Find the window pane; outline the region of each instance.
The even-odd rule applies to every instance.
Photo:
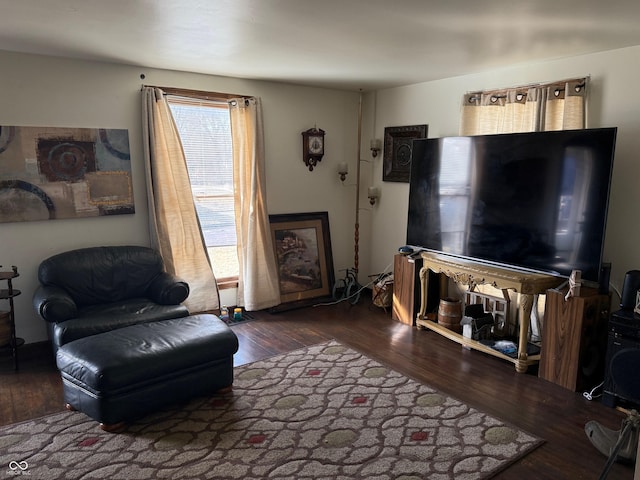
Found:
[[[183,145],[196,208],[203,234],[213,266],[214,273],[218,278],[237,277],[238,270],[233,192],[233,173],[230,122],[228,109],[225,103],[184,104],[177,99],[169,102]]]
[[[210,247],[208,249],[209,256],[211,261],[213,270],[217,280],[233,278],[237,279],[239,270],[239,268],[236,245],[232,246]]]

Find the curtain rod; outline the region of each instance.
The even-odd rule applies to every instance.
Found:
[[[525,90],[531,88],[549,87],[558,86],[554,91],[560,92],[565,91],[564,85],[571,82],[582,82],[575,86],[575,88],[580,89],[586,86],[587,82],[591,79],[589,75],[584,77],[577,77],[569,79],[547,82],[535,83],[523,85],[499,88],[496,88],[481,90],[467,92],[467,95],[487,94],[503,92],[509,90]]]
[[[518,90],[524,90],[537,87],[549,88],[555,85],[560,85],[579,80],[581,79],[572,79],[572,80],[553,82],[546,84],[535,84],[518,87],[510,87],[506,88],[472,92],[467,93],[466,95],[470,95],[468,99],[468,103],[474,103],[479,99],[478,97],[482,95],[491,95],[491,101],[494,102],[500,99],[507,98],[507,94],[500,94],[508,90],[517,90],[517,97],[525,97],[528,95],[526,91],[518,92]],[[582,88],[586,87],[586,79],[582,78],[583,82],[576,85],[574,88],[578,93]],[[567,89],[559,86],[554,89],[554,93],[556,97],[562,92],[563,92]],[[519,101],[522,98],[518,98]]]
[[[146,87],[161,89],[165,94],[189,97],[207,100],[228,100],[236,98],[252,98],[248,95],[233,94],[217,92],[197,90],[188,89],[172,87],[167,87],[142,84],[141,90]]]

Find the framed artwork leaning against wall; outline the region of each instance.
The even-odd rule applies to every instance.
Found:
[[[329,227],[328,212],[313,212],[311,213],[277,214],[269,216],[271,232],[278,272],[281,303],[270,311],[279,311],[311,305],[331,299],[334,277],[332,253]]]

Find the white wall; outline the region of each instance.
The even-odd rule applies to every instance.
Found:
[[[640,207],[640,197],[638,155],[640,144],[640,96],[635,95],[633,78],[640,74],[640,46],[536,64],[532,64],[379,91],[365,96],[368,108],[375,108],[375,114],[368,127],[369,136],[362,139],[367,146],[372,135],[382,139],[385,127],[418,124],[429,124],[429,138],[458,134],[461,98],[468,91],[504,87],[590,75],[589,128],[618,127],[618,132],[604,254],[604,260],[612,263],[612,283],[620,290],[626,271],[640,268],[640,224],[636,219],[636,209]],[[373,213],[371,232],[371,255],[368,259],[368,269],[374,271],[384,268],[406,239],[406,214],[408,207],[409,184],[382,182],[382,161],[379,156],[373,163],[372,182],[381,188],[381,198]]]
[[[262,98],[264,113],[268,207],[270,213],[292,213],[328,211],[336,271],[352,265],[353,188],[341,185],[336,171],[338,162],[348,161],[351,171],[355,171],[358,93],[184,73],[0,52],[0,125],[112,128],[123,128],[129,131],[136,214],[107,217],[14,223],[0,223],[0,263],[5,269],[16,264],[20,274],[13,286],[23,292],[15,301],[17,334],[28,342],[46,340],[46,329],[33,310],[31,298],[37,284],[37,268],[40,261],[51,255],[74,248],[101,245],[130,244],[149,245],[141,130],[141,84],[168,86],[258,96]],[[302,132],[316,125],[326,131],[325,157],[313,172],[309,172],[302,161]]]
[[[106,244],[148,244],[144,172],[142,161],[140,84],[179,87],[259,96],[263,100],[266,150],[268,203],[269,213],[329,211],[335,275],[344,276],[340,270],[354,265],[355,184],[358,93],[195,74],[0,52],[0,125],[15,125],[120,128],[129,129],[136,214],[110,217],[0,224],[0,266],[17,265],[21,275],[13,284],[24,293],[16,299],[17,334],[30,342],[46,339],[45,327],[32,310],[31,297],[37,284],[36,272],[39,262],[50,255],[73,248]],[[384,127],[428,123],[430,137],[457,135],[461,96],[467,91],[549,81],[591,74],[590,127],[618,126],[619,130],[604,258],[613,264],[612,282],[619,288],[627,270],[640,268],[637,240],[640,228],[634,218],[634,210],[640,206],[636,152],[640,135],[640,97],[623,93],[634,86],[631,80],[640,73],[640,46],[608,52],[515,67],[364,94],[361,161],[362,185],[360,200],[360,282],[366,284],[367,276],[389,269],[395,252],[405,241],[408,184],[382,182],[382,155],[373,160],[368,148],[371,137],[383,139]],[[308,172],[301,159],[301,132],[316,125],[326,131],[326,155],[314,172]],[[381,187],[381,199],[373,208],[368,205],[365,189],[371,184]],[[341,185],[335,170],[340,161],[349,162],[349,176]]]

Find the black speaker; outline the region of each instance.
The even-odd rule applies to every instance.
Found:
[[[640,287],[640,270],[632,270],[627,272],[624,280],[621,298],[620,308],[624,310],[633,310],[635,306],[637,292]]]
[[[602,403],[610,407],[622,406],[620,407],[639,409],[640,405],[637,398],[635,399],[626,398],[614,382],[611,373],[611,363],[614,356],[622,351],[631,349],[636,350],[640,350],[640,339],[624,336],[618,333],[610,332],[609,335],[606,356],[606,363],[605,380],[603,390]],[[614,319],[616,314],[614,313]]]

